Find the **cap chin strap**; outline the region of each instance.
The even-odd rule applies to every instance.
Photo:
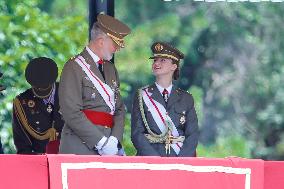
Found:
[[[43,91],[48,90],[50,87],[51,89],[47,95],[39,95],[37,92],[36,94],[35,88],[37,87],[32,87],[32,91],[35,96],[42,99],[46,98],[50,96],[54,88],[54,85],[52,85],[47,88],[40,90]]]

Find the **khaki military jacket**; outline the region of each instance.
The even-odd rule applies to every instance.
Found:
[[[71,59],[66,63],[63,69],[60,81],[59,96],[59,100],[62,114],[66,124],[65,125],[62,132],[60,147],[60,153],[77,154],[98,154],[95,147],[103,136],[109,137],[110,135],[117,137],[120,143],[122,142],[125,118],[125,107],[121,99],[119,88],[119,78],[115,66],[110,62],[104,62],[104,70],[105,80],[103,77],[92,58],[85,48],[82,53]],[[102,81],[109,85],[115,93],[115,100],[116,98],[114,117],[114,124],[113,128],[109,128],[95,125],[88,120],[82,111],[85,109],[109,113],[110,109],[107,105],[98,91],[82,69],[75,60],[75,58],[80,55],[82,56],[90,66],[90,70]]]

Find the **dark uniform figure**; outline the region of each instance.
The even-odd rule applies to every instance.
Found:
[[[178,88],[172,84],[172,79],[178,79],[179,75],[179,61],[185,56],[178,50],[167,43],[157,42],[152,45],[153,58],[151,57],[154,61],[152,68],[153,73],[156,77],[156,83],[149,86],[146,86],[138,90],[134,99],[131,120],[131,138],[139,156],[195,156],[198,139],[198,123],[194,105],[194,101],[191,94]]]
[[[0,141],[0,154],[1,154],[5,153],[3,151],[1,140]]]
[[[60,134],[63,126],[64,122],[59,111],[58,88],[58,83],[55,83],[58,73],[58,69],[56,64],[53,60],[43,57],[32,59],[26,68],[25,75],[28,82],[32,87],[16,97],[13,102],[13,134],[14,142],[18,154],[31,154],[54,153],[58,152]]]

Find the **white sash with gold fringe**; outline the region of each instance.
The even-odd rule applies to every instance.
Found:
[[[170,117],[167,112],[164,106],[158,102],[154,100],[151,96],[151,93],[148,92],[148,89],[144,89],[143,91],[142,89],[142,94],[143,100],[148,108],[153,118],[161,132],[164,133],[167,126],[166,127],[166,123],[169,123],[172,128],[172,136],[177,137],[179,137],[180,136],[175,125]],[[183,144],[182,142],[177,142],[179,143],[171,144],[171,146],[177,155],[178,155]]]

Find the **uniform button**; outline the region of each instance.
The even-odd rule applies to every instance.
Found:
[[[104,126],[105,129],[109,128],[107,127],[109,126]]]
[[[84,141],[81,143],[86,144],[86,142]]]
[[[38,130],[36,131],[40,131],[41,130],[40,127],[35,128]]]
[[[39,124],[39,121],[36,121],[36,124]]]

